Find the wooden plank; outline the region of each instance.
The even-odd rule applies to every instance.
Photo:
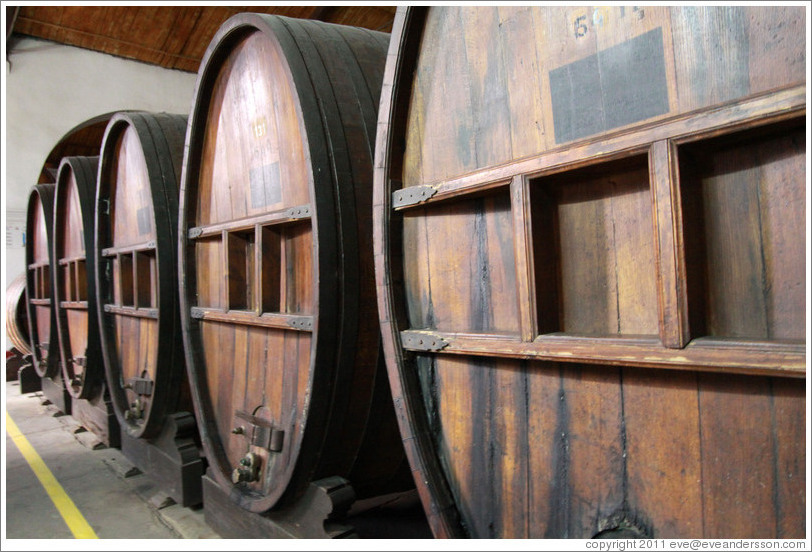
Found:
[[[488,533],[506,538],[528,538],[531,528],[527,522],[529,494],[532,483],[528,477],[528,449],[527,445],[528,405],[530,398],[527,393],[524,366],[520,363],[502,360],[471,367],[487,374],[488,409],[482,414],[487,416],[487,464],[483,467],[489,472],[491,498],[492,526],[488,526]]]
[[[294,331],[312,331],[315,317],[308,315],[285,313],[263,313],[259,315],[252,311],[226,311],[209,308],[193,307],[191,316],[198,319],[236,324],[289,330]]]
[[[597,139],[580,141],[564,147],[553,148],[541,154],[445,179],[425,180],[420,184],[432,185],[438,191],[425,204],[479,191],[493,187],[497,183],[508,181],[518,174],[534,177],[575,169],[582,166],[647,152],[651,144],[658,141],[670,139],[679,144],[705,139],[723,132],[728,133],[741,128],[767,124],[801,116],[805,113],[805,86],[795,86],[718,106],[676,116],[629,130],[608,133]]]
[[[680,150],[680,162],[689,270],[689,285],[696,304],[691,306],[692,334],[770,339],[803,340],[802,304],[800,283],[804,278],[804,267],[791,251],[800,248],[801,231],[789,221],[799,222],[801,214],[800,192],[803,170],[800,165],[805,144],[798,126],[765,128],[759,135],[748,134],[693,144]]]
[[[806,532],[805,511],[806,472],[808,464],[808,449],[805,445],[805,420],[808,415],[807,404],[803,382],[780,379],[771,379],[772,397],[772,430],[774,434],[776,471],[776,484],[777,538],[802,538]]]
[[[701,442],[704,538],[774,538],[776,534],[777,514],[774,501],[776,482],[775,436],[772,431],[770,416],[765,414],[771,411],[771,392],[768,381],[762,378],[733,378],[720,374],[700,374],[698,378]]]
[[[743,96],[805,81],[801,60],[805,46],[798,33],[802,16],[796,11],[777,12],[763,7],[757,11],[750,7],[734,6],[714,7],[670,7],[675,56],[678,60],[677,81],[681,110],[686,111]],[[782,18],[779,23],[774,17]],[[755,24],[750,26],[751,17]]]
[[[700,339],[679,350],[663,347],[656,338],[595,338],[559,335],[541,335],[531,343],[524,343],[518,338],[511,339],[500,335],[483,336],[469,333],[430,332],[448,342],[441,354],[453,354],[548,360],[553,361],[635,366],[657,368],[694,370],[749,374],[768,374],[792,377],[804,377],[806,372],[804,346],[800,344],[756,341]],[[416,334],[420,331],[410,330]]]
[[[269,403],[267,393],[268,379],[274,375],[269,368],[270,351],[278,350],[278,346],[271,334],[277,332],[271,332],[263,328],[249,327],[243,327],[247,333],[247,340],[245,350],[245,363],[244,368],[240,369],[241,374],[234,379],[244,378],[246,383],[242,403],[246,410],[259,418],[272,423],[276,420],[272,416],[272,407]],[[248,485],[261,492],[266,493],[276,487],[275,477],[263,480],[262,475],[268,473],[269,463],[269,454],[266,448],[252,447],[244,449],[243,455],[249,449],[260,457],[262,464],[260,470],[260,481]],[[234,466],[237,466],[238,459],[234,459]],[[236,408],[231,414],[240,408]]]
[[[651,235],[652,224],[648,172],[642,159],[636,158],[629,165],[609,164],[592,167],[589,172],[583,171],[539,180],[535,185],[550,189],[554,206],[558,243],[542,235],[537,238],[550,242],[547,246],[558,250],[558,269],[560,273],[561,330],[570,333],[589,335],[632,334],[653,334],[657,332],[654,251]]]
[[[618,301],[617,307],[618,333],[636,335],[658,335],[658,319],[656,277],[658,270],[656,259],[653,228],[652,201],[647,162],[624,170],[619,170],[610,177],[614,179],[607,182],[607,188],[612,190],[610,203],[616,266],[614,270]]]
[[[543,102],[542,81],[546,80],[541,73],[538,52],[532,45],[538,41],[536,34],[539,30],[534,19],[535,10],[531,7],[497,6],[498,32],[492,33],[500,43],[497,51],[501,54],[499,61],[500,71],[504,72],[503,92],[507,98],[508,104],[506,117],[509,123],[510,135],[510,150],[512,158],[516,159],[532,155],[544,150],[545,120],[543,110]]]
[[[215,414],[219,427],[219,432],[222,441],[226,446],[226,473],[238,466],[240,460],[249,450],[249,445],[252,432],[250,426],[245,428],[246,434],[235,434],[231,430],[239,425],[234,417],[236,412],[241,410],[253,414],[255,408],[260,405],[248,399],[255,393],[258,386],[261,391],[264,378],[257,381],[256,377],[264,372],[264,366],[257,366],[250,362],[249,335],[252,328],[240,325],[234,325],[229,328],[225,326],[221,327],[221,335],[233,335],[233,356],[229,359],[233,367],[230,374],[224,378],[227,388],[224,392],[220,392],[221,396],[227,395],[230,399],[219,404],[220,409]],[[217,364],[217,370],[223,372],[220,368],[221,364]]]
[[[88,301],[61,301],[59,304],[60,308],[66,309],[79,310],[87,310],[88,306]]]
[[[682,348],[687,344],[690,338],[690,329],[688,323],[687,288],[683,245],[682,222],[680,204],[680,192],[678,183],[676,153],[670,142],[666,141],[654,142],[649,155],[650,176],[655,220],[655,241],[656,251],[660,339],[665,347]]]
[[[298,206],[282,209],[265,214],[237,219],[208,225],[193,227],[188,230],[189,236],[193,239],[210,237],[219,235],[221,232],[226,231],[232,232],[249,230],[258,226],[265,226],[289,223],[291,222],[310,219],[310,204],[305,204]]]
[[[798,127],[784,132],[779,136],[755,143],[752,149],[744,150],[743,155],[750,160],[757,160],[759,188],[758,193],[761,249],[764,259],[765,295],[768,338],[782,340],[805,340],[805,328],[808,321],[805,314],[804,299],[808,280],[803,257],[799,252],[807,246],[802,230],[806,214],[804,199],[807,179],[805,166],[806,154],[806,134],[802,128]]]
[[[104,307],[105,312],[128,317],[149,318],[154,319],[158,319],[159,315],[158,309],[148,308],[141,308],[113,305],[115,304],[106,304]]]
[[[488,390],[482,382],[488,375],[489,370],[473,369],[476,365],[464,358],[434,358],[422,356],[416,361],[423,401],[426,406],[431,430],[436,434],[437,453],[459,510],[471,523],[468,529],[471,537],[488,536],[487,523],[482,512],[474,501],[461,499],[473,495],[485,504],[491,505],[494,498],[490,482],[491,474],[487,469],[488,444],[482,441],[484,428],[488,418],[487,404],[482,404],[483,395]],[[477,461],[480,469],[475,471]]]
[[[702,507],[703,500],[699,410],[699,399],[696,374],[692,372],[666,374],[644,370],[623,369],[623,405],[627,448],[628,498],[629,510],[644,513],[653,527],[657,538],[701,538],[704,534]]]
[[[431,286],[431,295],[424,289],[415,289],[409,292],[424,303],[423,311],[434,319],[422,321],[442,329],[491,333],[518,334],[516,278],[509,195],[504,194],[452,204],[431,211],[431,216],[426,217],[426,235],[431,236],[444,236],[442,241],[432,240],[426,253]],[[416,235],[417,242],[404,247],[418,247],[422,236]],[[434,306],[429,312],[428,303]]]
[[[313,262],[313,250],[315,246],[312,226],[304,222],[282,229],[281,236],[283,251],[280,252],[280,264],[275,268],[284,274],[284,282],[280,281],[280,310],[284,312],[305,314],[315,312],[317,307],[315,297],[316,292],[314,288],[315,268]]]
[[[553,363],[527,362],[525,372],[527,395],[525,407],[527,411],[527,512],[527,538],[552,538],[563,533],[562,529],[567,525],[566,496],[568,452],[566,431],[561,431],[566,427],[568,414],[566,404],[562,399],[563,377],[567,370],[564,366]]]
[[[567,448],[565,473],[566,483],[556,486],[554,491],[562,502],[564,519],[560,519],[561,537],[590,537],[594,535],[599,521],[608,517],[621,508],[624,500],[624,468],[625,460],[621,382],[621,371],[615,368],[568,367],[563,370],[560,400],[564,402],[565,416],[561,428],[563,442],[559,445]]]
[[[533,251],[533,232],[531,226],[531,204],[528,181],[520,177],[514,177],[510,187],[511,197],[511,210],[513,218],[514,249],[517,296],[521,335],[524,341],[532,341],[538,333],[535,272],[533,268],[534,264]],[[543,263],[544,259],[539,259],[538,263]]]

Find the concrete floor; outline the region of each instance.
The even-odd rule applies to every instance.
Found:
[[[5,410],[37,453],[100,539],[221,539],[206,523],[203,508],[182,507],[166,497],[148,476],[138,471],[118,449],[104,447],[93,433],[83,430],[71,416],[62,414],[38,393],[21,394],[18,382],[5,382]],[[2,549],[11,542],[13,549],[26,549],[30,541],[5,539],[73,539],[74,535],[7,430],[5,444],[5,520]],[[356,503],[361,513],[351,514],[348,520],[363,539],[432,539],[431,533],[415,493],[407,493],[388,503],[386,496],[378,507],[375,500]],[[205,545],[198,541],[196,550],[222,548],[228,541],[218,540]],[[194,543],[177,543],[172,548],[186,549]],[[54,545],[42,544],[47,549]]]
[[[81,430],[71,416],[61,415],[55,407],[44,404],[40,393],[20,395],[18,382],[6,382],[5,387],[5,409],[100,539],[141,539],[220,538],[205,523],[202,509],[185,508],[173,503],[166,506],[166,498],[144,473],[133,473],[132,466],[117,448],[98,448],[100,444],[92,433]],[[10,539],[73,539],[73,534],[7,430],[5,464],[5,538]]]

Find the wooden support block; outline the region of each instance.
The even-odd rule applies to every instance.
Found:
[[[355,500],[355,492],[346,480],[340,477],[330,477],[312,482],[301,499],[289,507],[261,515],[250,512],[236,505],[208,475],[204,475],[203,480],[204,509],[206,523],[224,538],[306,538],[310,539],[357,538],[355,530],[339,521],[345,514]]]

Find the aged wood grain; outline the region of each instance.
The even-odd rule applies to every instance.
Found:
[[[196,412],[204,429],[203,440],[216,482],[243,508],[259,513],[296,499],[313,479],[332,475],[351,476],[354,489],[362,496],[409,484],[387,387],[379,384],[385,375],[379,353],[379,332],[375,313],[369,225],[373,142],[387,36],[368,31],[244,13],[225,24],[210,45],[198,81],[181,192],[181,316]],[[231,474],[249,452],[261,462],[257,478],[234,484]],[[272,450],[262,436],[265,429],[283,433],[281,450]],[[366,464],[378,470],[355,469]]]
[[[96,276],[101,340],[106,375],[115,411],[120,423],[131,438],[154,438],[164,425],[166,416],[174,412],[192,410],[191,402],[181,400],[188,395],[188,383],[182,358],[177,285],[177,200],[186,124],[186,116],[140,112],[122,112],[111,117],[102,143],[95,213],[97,233],[94,251],[98,269]]]
[[[14,347],[23,355],[29,355],[32,353],[27,310],[26,277],[26,271],[17,276],[8,286],[6,290],[6,332]]]
[[[77,399],[89,399],[101,393],[104,380],[104,370],[100,346],[96,301],[95,280],[86,276],[95,272],[93,255],[94,217],[93,201],[96,189],[96,173],[99,157],[69,157],[63,159],[58,172],[54,206],[54,260],[59,269],[54,272],[54,300],[63,374],[68,391]],[[89,269],[76,270],[75,264],[85,264]]]
[[[53,283],[51,277],[53,270],[53,248],[52,250],[54,184],[42,184],[33,186],[29,195],[27,211],[26,234],[29,237],[26,242],[26,288],[28,316],[30,321],[31,345],[35,370],[40,377],[52,377],[60,372],[59,344],[56,326],[56,312],[53,306]]]
[[[739,7],[437,7],[399,10],[384,79],[377,143],[374,200],[375,267],[383,345],[402,436],[435,537],[518,538],[585,538],[627,535],[670,538],[776,538],[803,534],[803,439],[806,323],[798,283],[806,280],[800,203],[804,182],[806,87],[799,64],[804,47],[795,26],[804,18],[799,10]],[[404,189],[419,186],[427,196],[417,204],[401,204]]]

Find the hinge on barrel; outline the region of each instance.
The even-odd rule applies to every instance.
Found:
[[[394,208],[412,205],[420,203],[432,197],[437,191],[434,187],[427,185],[423,185],[419,186],[412,186],[393,192],[392,197],[392,207]]]
[[[423,351],[438,351],[444,349],[449,343],[440,335],[425,331],[401,331],[401,342],[404,349]]]

